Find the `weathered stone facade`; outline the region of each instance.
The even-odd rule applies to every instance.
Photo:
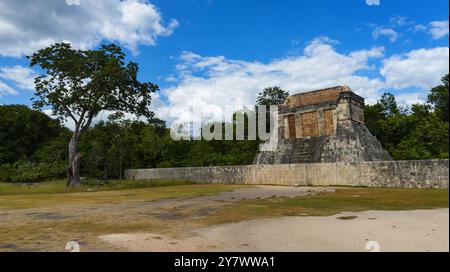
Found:
[[[429,188],[448,189],[449,177],[449,160],[423,160],[421,161],[377,161],[353,163],[344,163],[340,162],[330,163],[279,164],[275,165],[256,165],[209,167],[166,168],[148,169],[130,169],[125,172],[126,178],[132,180],[148,179],[161,180],[184,180],[199,183],[253,184],[264,185],[309,186],[357,186],[399,188]]]
[[[260,146],[260,151],[254,160],[254,164],[281,164],[304,163],[346,162],[377,161],[388,161],[393,159],[370,132],[364,124],[364,99],[352,92],[350,88],[345,86],[338,86],[330,88],[293,95],[288,97],[284,103],[278,107],[278,111],[271,114],[279,121],[275,126],[276,136]]]
[[[256,158],[254,165],[211,167],[164,168],[154,169],[130,169],[125,172],[126,179],[184,180],[200,183],[250,184],[300,186],[356,186],[402,188],[433,188],[448,189],[449,177],[449,160],[393,161],[389,155],[364,124],[364,99],[354,93],[347,87],[335,87],[327,89],[290,96],[272,115],[279,118],[270,140],[260,146],[260,152]],[[281,136],[277,141],[276,133]]]

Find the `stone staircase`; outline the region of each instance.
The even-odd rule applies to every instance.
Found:
[[[295,139],[289,163],[312,163],[316,162],[315,153],[322,148],[321,147],[323,139],[320,137],[313,137],[315,138],[303,139]]]

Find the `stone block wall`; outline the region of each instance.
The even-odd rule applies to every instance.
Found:
[[[156,169],[131,169],[126,171],[125,175],[127,179],[134,180],[146,179],[165,180],[186,180],[198,183],[254,184],[261,185],[311,186],[357,186],[399,188],[431,188],[448,189],[449,177],[449,160],[421,160],[419,161],[379,161],[355,163],[320,163],[265,165],[258,165],[215,167],[160,168]]]
[[[243,175],[246,168],[245,166],[226,166],[222,167],[194,167],[172,168],[135,169],[130,169],[125,171],[125,178],[131,180],[140,180],[144,179],[155,180],[184,180],[199,183],[215,183],[238,184],[243,184],[244,179]]]

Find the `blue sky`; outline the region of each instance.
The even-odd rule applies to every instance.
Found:
[[[28,104],[33,94],[31,78],[37,73],[29,69],[24,55],[49,43],[63,40],[81,48],[94,48],[101,43],[115,42],[124,47],[130,59],[138,62],[141,68],[140,79],[157,83],[162,91],[155,96],[153,108],[162,119],[170,120],[188,118],[192,104],[203,107],[213,115],[223,104],[244,105],[254,103],[257,94],[264,86],[279,85],[293,93],[334,85],[348,85],[372,103],[386,90],[397,94],[400,103],[409,104],[424,100],[429,87],[438,84],[441,76],[448,72],[448,0],[380,0],[380,6],[368,6],[365,0],[299,0],[295,1],[237,0],[116,0],[80,0],[80,6],[69,6],[62,0],[29,1],[21,0],[0,2],[0,103],[9,104],[13,103]]]

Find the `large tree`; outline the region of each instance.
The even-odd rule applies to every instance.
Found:
[[[262,92],[259,92],[257,98],[256,104],[261,106],[265,106],[266,108],[266,132],[271,132],[269,131],[273,128],[270,126],[270,121],[272,117],[269,106],[278,105],[282,105],[289,95],[289,92],[284,90],[277,86],[273,86],[271,87],[267,87],[262,90]],[[257,110],[255,107],[255,112],[257,112]]]
[[[74,124],[74,130],[69,145],[69,164],[67,169],[68,177],[68,186],[77,186],[81,185],[79,172],[81,155],[78,150],[78,145],[81,136],[91,124],[94,117],[103,111],[111,112],[116,115],[122,115],[128,113],[152,119],[154,114],[149,108],[152,93],[158,90],[158,86],[149,82],[140,82],[137,78],[139,67],[137,63],[131,61],[127,63],[121,48],[113,44],[109,45],[103,45],[97,50],[81,50],[73,49],[69,43],[56,43],[35,53],[28,57],[31,61],[31,66],[39,65],[44,73],[35,78],[36,93],[33,99],[33,106],[38,109],[45,107],[50,107],[54,115],[64,119],[71,119]]]
[[[431,89],[430,93],[428,96],[428,102],[433,105],[433,107],[436,113],[441,120],[448,122],[449,120],[449,74],[446,74],[442,79],[442,84]]]
[[[31,109],[23,105],[0,105],[0,164],[13,163],[22,160],[32,160],[36,151],[49,144],[52,140],[65,131],[62,125],[56,120],[51,118],[43,112]]]
[[[274,87],[268,87],[258,94],[257,100],[257,104],[260,105],[267,105],[265,106],[278,105],[283,104],[286,99],[289,95],[289,92],[286,91],[277,86],[272,86]]]

